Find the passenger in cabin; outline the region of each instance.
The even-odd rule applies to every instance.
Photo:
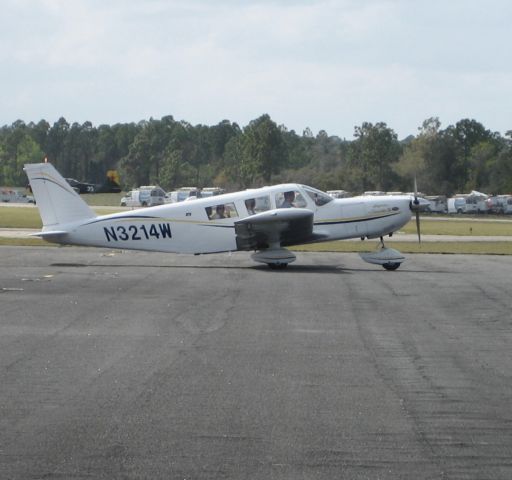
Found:
[[[217,205],[215,214],[210,218],[214,219],[222,219],[226,218],[225,209],[225,205]]]
[[[253,215],[256,214],[255,208],[256,206],[256,200],[253,198],[245,200],[245,204],[249,215]]]
[[[284,193],[284,200],[280,206],[280,208],[291,208],[296,206],[293,203],[295,199],[295,195],[294,191],[288,191]]]

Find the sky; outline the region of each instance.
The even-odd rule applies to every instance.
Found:
[[[512,5],[509,0],[194,0],[2,0],[0,19],[0,125],[9,125],[19,119],[28,122],[44,119],[52,124],[63,116],[69,123],[91,121],[94,125],[136,122],[169,115],[192,124],[214,125],[226,119],[243,127],[263,114],[269,114],[273,121],[301,134],[307,128],[352,140],[355,127],[365,122],[385,122],[401,139],[416,134],[424,119],[439,117],[442,129],[468,117],[501,134],[512,129]]]

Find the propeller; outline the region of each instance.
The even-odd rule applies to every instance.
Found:
[[[420,218],[419,212],[420,208],[420,202],[418,198],[418,194],[416,177],[414,177],[414,199],[411,203],[411,210],[415,212],[416,220],[416,226],[418,238],[419,243],[421,244]]]

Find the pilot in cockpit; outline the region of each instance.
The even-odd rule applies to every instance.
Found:
[[[280,206],[280,208],[287,208],[296,207],[293,203],[295,199],[295,195],[294,191],[288,191],[284,193],[284,200]]]

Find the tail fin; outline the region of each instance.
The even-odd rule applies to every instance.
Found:
[[[53,166],[49,163],[41,163],[39,164],[29,164],[25,165],[25,171],[29,179],[33,194],[41,216],[44,227],[51,227],[48,229],[53,230],[56,226],[76,221],[95,217],[96,215],[92,210],[79,196]]]

